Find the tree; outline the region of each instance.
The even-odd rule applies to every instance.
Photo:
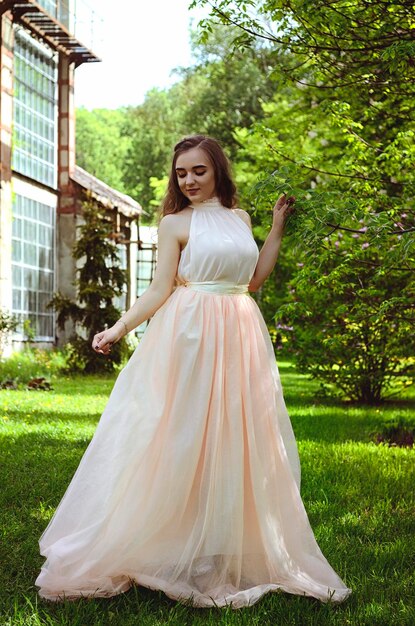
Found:
[[[125,115],[124,109],[113,110],[101,109],[88,110],[80,107],[76,112],[76,160],[78,165],[119,191],[126,192],[123,178],[124,164],[131,138],[128,133],[124,133]]]
[[[193,67],[177,69],[180,80],[167,90],[153,89],[147,93],[143,104],[128,109],[125,124],[128,135],[132,138],[125,161],[123,179],[128,192],[148,209],[155,205],[155,187],[151,180],[162,179],[169,171],[173,146],[183,136],[194,133],[203,133],[211,135],[219,139],[230,157],[234,156],[239,146],[232,131],[236,126],[245,128],[264,115],[261,103],[271,96],[274,88],[267,78],[271,68],[268,62],[268,51],[258,47],[247,56],[237,53],[230,58],[228,53],[232,38],[225,28],[217,28],[214,34],[214,39],[202,44],[193,36],[193,53],[197,61]],[[154,221],[154,211],[149,219]]]
[[[195,31],[192,35],[192,51],[197,61],[195,65],[182,71],[183,80],[179,86],[183,92],[184,110],[183,121],[189,132],[204,133],[213,136],[223,144],[232,160],[235,156],[239,145],[234,133],[234,128],[247,128],[264,117],[263,103],[268,101],[274,94],[275,86],[269,79],[272,68],[269,48],[259,44],[254,45],[247,51],[236,50],[230,55],[232,43],[236,35],[235,29],[218,25],[213,29],[208,39],[199,41]]]
[[[110,357],[103,358],[92,350],[91,346],[94,335],[106,325],[112,326],[122,314],[113,304],[114,298],[121,295],[126,279],[125,271],[120,268],[117,247],[109,238],[112,228],[111,220],[104,216],[95,202],[91,199],[83,203],[83,216],[84,222],[79,228],[80,234],[73,251],[74,258],[82,264],[75,282],[77,289],[77,300],[73,301],[59,293],[55,294],[50,304],[58,313],[57,321],[59,327],[63,329],[66,321],[71,318],[75,325],[75,334],[71,341],[76,353],[71,365],[86,372],[111,371],[115,365],[120,363],[124,354],[124,344],[122,340],[113,345]]]
[[[183,105],[177,93],[177,88],[174,86],[168,89],[153,89],[148,92],[143,103],[136,107],[131,107],[127,110],[124,122],[125,132],[132,138],[123,163],[123,180],[128,193],[137,200],[150,213],[150,217],[143,218],[144,222],[154,221],[154,206],[151,212],[154,190],[151,183],[151,178],[160,178],[168,172],[172,150],[175,143],[185,133],[180,120],[182,112]]]
[[[294,328],[292,339],[298,363],[320,378],[334,382],[351,398],[377,402],[393,379],[388,375],[402,373],[402,382],[413,364],[408,355],[414,351],[414,331],[415,213],[413,209],[414,185],[414,125],[411,102],[415,89],[413,55],[415,48],[413,37],[414,11],[411,3],[376,0],[362,3],[326,2],[321,0],[311,3],[302,1],[274,0],[259,2],[214,2],[211,19],[202,22],[202,36],[208,35],[213,21],[218,21],[240,31],[233,44],[239,50],[249,48],[259,39],[268,42],[274,57],[273,79],[278,88],[273,101],[264,104],[265,118],[247,131],[235,131],[241,146],[241,165],[247,170],[244,160],[249,153],[251,184],[257,173],[253,196],[260,224],[266,207],[281,190],[296,194],[298,212],[289,220],[290,245],[304,265],[292,279],[293,302],[278,313],[277,319]],[[344,386],[339,377],[348,378],[351,370],[356,388]],[[347,370],[356,360],[356,350],[365,361],[364,365]],[[369,351],[358,338],[363,334],[373,343]],[[395,339],[386,341],[392,325]],[[319,369],[316,359],[325,367]]]

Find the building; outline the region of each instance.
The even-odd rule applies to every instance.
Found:
[[[121,258],[130,275],[123,303],[128,309],[137,295],[137,262],[139,254],[139,221],[144,209],[131,198],[111,188],[75,165],[75,125],[74,94],[75,70],[81,63],[94,63],[100,60],[93,50],[97,16],[80,0],[0,0],[0,62],[1,70],[0,103],[1,162],[0,185],[0,307],[18,316],[22,323],[13,339],[14,348],[26,340],[23,322],[29,320],[36,340],[42,347],[64,341],[68,336],[57,331],[54,313],[46,307],[54,292],[59,291],[72,299],[75,295],[74,281],[76,269],[72,254],[77,225],[82,221],[82,199],[88,193],[112,216]]]

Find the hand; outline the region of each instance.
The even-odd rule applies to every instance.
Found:
[[[273,209],[273,223],[272,228],[282,233],[285,225],[285,222],[288,216],[289,215],[294,212],[295,208],[294,205],[295,199],[294,195],[287,198],[286,194],[282,194],[278,199]]]
[[[108,355],[111,351],[112,345],[122,337],[122,328],[121,330],[118,325],[110,328],[95,335],[92,343],[92,347],[96,352],[104,355]]]

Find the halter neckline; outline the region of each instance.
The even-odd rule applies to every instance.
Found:
[[[189,205],[190,206],[196,209],[207,209],[226,208],[221,204],[220,199],[216,196],[212,197],[200,202],[194,202]]]

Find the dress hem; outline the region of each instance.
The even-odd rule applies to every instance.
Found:
[[[228,607],[235,609],[251,606],[256,603],[266,594],[273,592],[290,594],[313,598],[324,603],[339,604],[348,598],[352,592],[350,588],[334,589],[328,589],[324,592],[314,594],[308,591],[290,588],[286,585],[274,583],[264,583],[245,590],[239,590],[231,591],[227,585],[228,590],[223,592],[222,597],[220,590],[216,590],[215,596],[195,591],[194,589],[184,590],[178,585],[173,585],[162,580],[149,576],[136,574],[126,577],[125,581],[115,590],[107,590],[103,588],[84,592],[77,590],[62,592],[50,591],[39,589],[39,597],[52,602],[67,601],[75,601],[82,598],[90,600],[102,597],[112,597],[126,592],[135,585],[141,586],[156,591],[161,591],[172,600],[185,604],[193,608],[223,608]]]

